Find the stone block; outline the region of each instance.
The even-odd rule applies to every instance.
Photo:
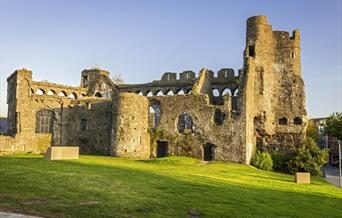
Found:
[[[297,183],[306,184],[310,184],[310,173],[306,172],[297,172],[295,175],[295,182]]]
[[[45,160],[66,160],[79,159],[79,147],[60,147],[54,146],[56,147],[49,147],[44,157]]]

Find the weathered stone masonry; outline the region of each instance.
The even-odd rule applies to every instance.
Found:
[[[117,84],[110,79],[109,72],[99,69],[83,70],[80,87],[73,87],[44,82],[32,81],[32,72],[26,69],[16,70],[8,79],[8,136],[0,136],[0,153],[33,152],[43,152],[50,145],[78,145],[83,153],[100,153],[114,156],[143,158],[160,157],[171,155],[189,156],[206,160],[219,160],[240,162],[248,164],[256,148],[271,151],[278,150],[286,152],[290,146],[297,146],[304,136],[307,120],[305,106],[304,84],[301,77],[300,60],[300,35],[297,29],[291,35],[286,31],[273,31],[265,16],[258,16],[247,19],[246,47],[244,51],[244,65],[236,75],[233,69],[225,68],[216,73],[203,68],[197,77],[193,71],[185,71],[179,74],[169,72],[163,74],[161,80],[155,80],[150,83],[140,84]]]

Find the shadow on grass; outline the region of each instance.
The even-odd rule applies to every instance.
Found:
[[[189,211],[193,210],[199,213],[201,217],[334,217],[338,217],[342,208],[342,198],[333,197],[321,194],[279,190],[251,185],[243,185],[228,181],[217,181],[206,176],[192,175],[187,172],[186,176],[178,174],[160,174],[144,169],[137,169],[130,167],[106,165],[73,161],[45,161],[41,158],[31,157],[0,157],[0,167],[0,210],[5,209],[19,212],[47,217],[178,217],[186,217]],[[93,201],[99,202],[93,205],[81,205],[80,202]],[[43,204],[28,204],[24,202],[46,202]]]

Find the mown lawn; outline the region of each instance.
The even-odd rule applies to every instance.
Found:
[[[262,171],[250,166],[232,163],[213,162],[206,164],[194,159],[175,157],[171,157],[148,161],[137,160],[99,156],[81,156],[80,160],[70,161],[45,161],[38,155],[0,156],[0,211],[8,211],[47,217],[185,217],[191,216],[208,217],[329,217],[333,218],[342,217],[342,191],[319,178],[312,178],[312,184],[306,185],[293,183],[293,176],[284,174]]]

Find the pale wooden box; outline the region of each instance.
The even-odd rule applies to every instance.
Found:
[[[297,172],[295,175],[295,182],[297,183],[306,184],[310,184],[310,173],[306,172]]]
[[[56,146],[52,146],[54,147],[49,147],[44,156],[44,159],[47,160],[64,160],[79,159],[79,147],[68,147]]]

